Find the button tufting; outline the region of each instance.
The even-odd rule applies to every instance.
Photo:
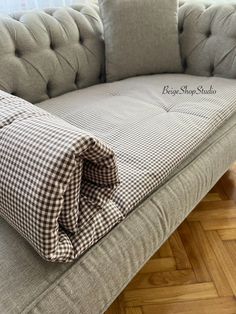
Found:
[[[211,76],[214,76],[214,65],[210,65],[210,67],[209,71]]]
[[[19,58],[21,55],[20,51],[17,49],[15,51],[15,56]]]
[[[99,82],[104,82],[104,76],[102,70],[101,73],[100,73],[98,78]]]
[[[46,92],[49,98],[50,98],[50,91],[51,87],[50,86],[50,82],[48,82],[46,86]]]
[[[188,63],[187,65],[187,60],[185,57],[182,61],[182,64],[184,71],[187,69]]]
[[[79,80],[79,73],[77,72],[75,76],[75,79],[74,82],[76,86]]]
[[[100,33],[100,20],[86,20],[86,12],[82,9],[82,13],[78,14],[74,10],[68,14],[68,10],[60,8],[58,12],[52,8],[50,13],[46,12],[41,20],[41,13],[36,11],[28,12],[27,16],[20,14],[14,19],[9,16],[7,21],[2,20],[0,36],[6,33],[10,40],[0,42],[0,51],[3,50],[9,51],[9,62],[5,64],[3,59],[1,66],[4,65],[7,74],[0,70],[0,80],[7,88],[9,77],[12,74],[11,84],[16,92],[15,87],[18,88],[16,95],[33,102],[37,102],[42,99],[51,98],[74,89],[98,83],[99,69],[102,65],[102,61],[100,57],[103,53],[103,48],[100,44],[98,33]],[[69,81],[58,79],[55,75],[55,69],[50,64],[56,64],[58,72],[62,72],[64,76],[71,77]],[[92,50],[86,50],[86,59],[84,56],[84,45],[91,41]],[[89,64],[89,71],[85,71],[84,75],[81,74],[80,64],[82,68]],[[39,86],[33,94],[29,86],[29,80],[32,86]],[[23,75],[26,79],[21,80],[19,87],[18,77]],[[45,45],[40,45],[42,37],[45,37]],[[48,57],[50,58],[49,66],[44,67]],[[53,31],[56,23],[60,32]],[[71,32],[71,25],[77,25],[76,29]],[[66,54],[66,51],[75,50],[74,53]],[[82,62],[74,62],[74,56]],[[91,14],[96,16],[96,14],[92,9]],[[12,70],[12,62],[16,64]],[[40,22],[35,24],[35,21],[40,19]],[[15,35],[14,29],[17,30]],[[84,24],[84,20],[88,21]],[[18,75],[15,74],[18,70]]]
[[[211,30],[209,30],[206,34],[207,39],[208,38],[212,35]]]
[[[184,29],[182,25],[179,29],[179,33],[182,34],[184,30]]]

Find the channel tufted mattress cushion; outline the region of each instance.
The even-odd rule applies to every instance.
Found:
[[[61,117],[70,123],[86,130],[92,132],[107,142],[115,151],[117,158],[121,184],[114,193],[113,200],[124,214],[128,213],[159,186],[186,158],[236,111],[236,92],[234,80],[213,77],[209,78],[180,74],[164,74],[160,75],[146,76],[126,79],[118,82],[104,84],[73,92],[38,104],[42,108]]]
[[[0,176],[5,179],[0,181],[0,214],[16,228],[36,249],[43,257],[50,261],[71,261],[76,258],[96,242],[128,214],[142,201],[163,183],[184,161],[196,149],[215,131],[236,112],[236,93],[234,81],[229,79],[196,77],[182,74],[176,75],[158,75],[133,78],[109,84],[103,84],[67,94],[37,105],[65,120],[59,119],[22,100],[3,93],[0,102],[0,144],[2,148],[0,158]],[[114,190],[118,182],[113,151],[116,153],[120,185]]]
[[[49,261],[69,262],[73,260],[108,231],[124,217],[111,199],[111,196],[119,182],[114,152],[103,142],[90,133],[77,128],[33,105],[0,91],[0,215],[13,225],[33,246],[43,258]]]

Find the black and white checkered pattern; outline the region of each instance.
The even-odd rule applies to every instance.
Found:
[[[78,254],[70,238],[75,234],[81,247],[85,249],[97,239],[103,235],[115,224],[124,217],[110,200],[114,190],[119,183],[116,162],[113,151],[104,143],[89,133],[81,130],[20,99],[1,92],[0,107],[0,145],[1,149],[0,160],[0,214],[14,226],[36,249],[45,259],[52,261],[72,261]],[[91,224],[91,235],[83,233],[83,229],[86,224]]]

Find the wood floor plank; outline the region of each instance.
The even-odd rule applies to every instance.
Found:
[[[128,290],[137,289],[141,289],[157,287],[164,287],[178,285],[182,285],[187,284],[196,283],[196,278],[194,273],[192,269],[187,269],[185,270],[180,270],[165,272],[164,272],[141,274],[136,275],[131,282],[126,288]]]
[[[171,249],[169,244],[169,240],[167,240],[155,253],[151,258],[151,259],[160,258],[169,257],[173,257],[173,253]]]
[[[168,271],[175,270],[176,268],[175,258],[169,257],[167,258],[163,258],[153,259],[149,260],[145,266],[143,267],[139,273],[150,273],[162,271]]]
[[[217,185],[218,186],[220,187],[221,191],[224,191],[228,198],[235,201],[236,203],[236,166],[234,165],[235,166],[231,167],[229,171],[227,171],[219,181]]]
[[[178,229],[178,231],[184,246],[191,264],[196,276],[197,281],[200,282],[208,282],[212,280],[210,276],[207,268],[205,264],[201,255],[201,253],[198,246],[195,242],[193,238],[192,234],[187,222],[185,220]]]
[[[164,304],[152,305],[148,305],[143,307],[143,314],[236,314],[236,302],[235,298],[231,297],[223,297],[207,300],[199,300],[186,302],[174,303]]]
[[[197,205],[192,213],[190,213],[190,215],[194,212],[204,211],[208,210],[223,209],[227,209],[227,210],[232,208],[236,206],[234,201],[232,200],[222,200],[218,201],[214,201],[208,202],[202,201]]]
[[[224,193],[226,192],[224,188],[222,186],[221,182],[218,182],[215,186],[215,193],[218,193],[221,199],[224,200],[231,200],[233,199],[229,197],[228,193]]]
[[[124,292],[124,299],[125,307],[131,307],[144,306],[148,304],[153,304],[175,302],[181,302],[191,300],[208,299],[217,297],[218,295],[216,290],[214,284],[209,282],[210,283],[199,283],[187,285],[174,286],[168,287],[148,289],[126,290]]]
[[[223,199],[221,195],[218,193],[210,193],[206,195],[206,196],[201,200],[205,202],[208,201],[219,201]]]
[[[115,300],[106,312],[106,314],[122,314],[120,313],[124,314],[122,312],[122,310],[119,305],[118,300]]]
[[[176,267],[178,270],[185,269],[191,269],[192,267],[192,265],[191,265],[188,257],[182,242],[180,237],[178,231],[174,232],[169,239],[170,246],[171,248],[176,261]]]
[[[161,247],[158,251],[159,251],[159,254],[161,258],[168,257],[173,257],[173,253],[171,248],[170,245],[169,240],[167,240]]]
[[[235,297],[236,295],[236,265],[232,260],[228,252],[222,242],[217,232],[215,231],[209,231],[206,233],[209,241],[220,264],[225,275],[229,283],[234,294]]]
[[[217,231],[219,235],[222,240],[236,240],[236,228],[234,229],[225,229],[217,230]]]
[[[106,312],[106,314],[126,314],[125,308],[124,305],[123,297],[123,293],[122,292],[112,304]]]
[[[155,252],[151,258],[152,259],[154,259],[161,258],[159,250]]]
[[[140,307],[130,307],[126,308],[126,309],[125,313],[128,314],[143,314],[142,308]]]
[[[215,285],[218,293],[221,296],[232,296],[233,292],[219,262],[216,257],[212,248],[204,231],[199,222],[193,222],[189,224],[192,232],[193,237],[195,241],[198,245],[200,250],[200,254],[201,254],[204,261],[207,266],[208,270]]]
[[[236,241],[234,240],[230,240],[232,241],[224,241],[223,243],[232,259],[234,264],[236,265]]]
[[[212,202],[205,202],[200,204],[203,206],[200,206],[195,210],[187,217],[188,221],[205,221],[207,217],[207,220],[215,219],[219,220],[220,219],[227,219],[236,218],[236,206],[233,201],[228,200],[230,201]]]
[[[229,229],[236,228],[236,218],[231,218],[229,219],[220,219],[208,220],[202,221],[202,225],[205,230],[212,230],[225,229]]]
[[[172,236],[153,256],[142,269],[133,279],[126,288],[111,306],[105,314],[236,314],[236,164],[224,175]]]

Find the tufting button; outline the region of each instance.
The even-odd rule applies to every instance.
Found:
[[[210,67],[209,71],[211,76],[214,76],[214,65],[210,65]]]
[[[179,29],[179,33],[182,34],[184,30],[184,29],[182,25]]]
[[[182,64],[184,71],[187,69],[188,63],[187,65],[187,60],[185,57],[182,61]]]
[[[50,99],[50,91],[51,87],[50,86],[50,82],[48,82],[46,86],[46,92]]]
[[[104,77],[103,72],[101,72],[98,77],[99,82],[104,82]]]
[[[79,38],[79,43],[82,44],[83,44],[84,40],[83,41],[82,37]]]
[[[17,49],[15,51],[15,56],[19,58],[21,55],[20,51]]]
[[[209,30],[206,34],[207,39],[208,38],[212,35],[211,30]]]
[[[52,50],[56,49],[55,48],[52,42],[50,44],[50,49]]]
[[[76,86],[79,80],[79,73],[77,72],[75,76],[75,79],[74,82]]]

